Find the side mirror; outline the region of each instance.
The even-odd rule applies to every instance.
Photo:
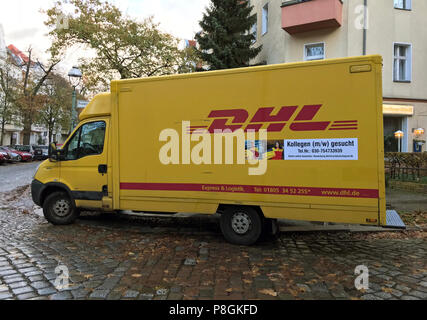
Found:
[[[49,145],[48,154],[49,160],[52,162],[60,161],[61,159],[61,150],[58,150],[57,147],[56,143],[52,143]]]
[[[56,158],[56,144],[57,143],[53,142],[49,145],[48,157],[49,155],[49,159],[50,161],[54,161],[58,160]]]

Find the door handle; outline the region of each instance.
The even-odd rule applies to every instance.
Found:
[[[106,174],[107,174],[108,168],[108,166],[106,165],[99,165],[98,170],[99,173],[103,175]]]

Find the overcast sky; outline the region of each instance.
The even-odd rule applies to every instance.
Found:
[[[50,7],[54,1],[52,0],[9,0],[0,2],[0,23],[4,27],[6,45],[13,44],[24,52],[30,45],[34,48],[34,52],[42,59],[46,50],[49,46],[50,42],[46,35],[48,31],[42,22],[46,19],[39,9],[46,9]],[[131,16],[140,19],[153,15],[156,21],[161,24],[161,29],[170,33],[182,39],[191,39],[199,29],[198,23],[202,16],[203,11],[208,4],[210,0],[109,0]],[[66,61],[62,64],[61,69],[65,69],[76,63],[81,52],[75,50],[66,57]]]

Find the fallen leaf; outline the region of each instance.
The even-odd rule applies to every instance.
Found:
[[[297,297],[299,293],[297,293],[299,292],[290,288],[288,288],[289,293],[290,292],[293,297]]]
[[[262,289],[264,290],[260,290],[259,293],[266,295],[271,295],[269,296],[277,297],[278,293],[271,289]]]
[[[138,278],[142,277],[142,274],[132,274],[133,279],[134,278]]]

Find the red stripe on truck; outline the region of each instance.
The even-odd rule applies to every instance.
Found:
[[[207,184],[190,184],[168,183],[120,183],[120,190],[166,191],[180,191],[203,192],[237,193],[254,194],[266,194],[281,195],[304,196],[328,197],[347,198],[358,198],[379,199],[379,190],[372,189],[332,188],[295,187],[277,186],[265,186],[243,185],[229,185]]]

